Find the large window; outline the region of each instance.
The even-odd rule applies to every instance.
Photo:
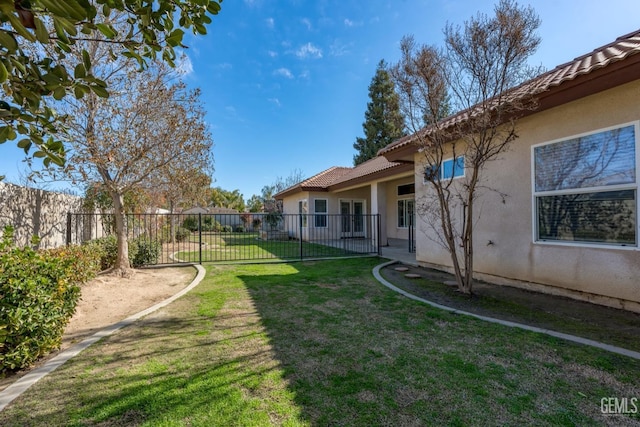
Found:
[[[305,198],[304,200],[300,200],[298,203],[298,213],[300,214],[301,218],[301,223],[302,227],[307,227],[308,202]]]
[[[533,147],[535,230],[535,241],[579,242],[586,243],[637,246],[637,178],[636,152],[637,124],[605,130],[560,141]]]
[[[426,182],[435,177],[441,180],[451,179],[465,176],[464,175],[464,155],[454,158],[442,161],[440,169],[436,165],[426,166],[424,174],[424,181]]]
[[[414,200],[410,199],[402,199],[397,201],[398,213],[398,228],[406,228],[414,224]]]
[[[327,223],[328,203],[326,199],[314,199],[314,224],[316,228],[327,228]]]

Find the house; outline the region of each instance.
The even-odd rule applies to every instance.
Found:
[[[475,227],[475,277],[487,281],[561,295],[640,312],[640,245],[638,215],[640,206],[638,202],[640,118],[640,31],[636,31],[545,73],[513,90],[514,96],[525,98],[534,94],[538,105],[517,121],[518,138],[497,161],[489,162],[483,172],[489,186],[497,191],[482,194],[482,212]],[[402,226],[418,201],[427,200],[431,190],[422,177],[429,169],[411,135],[391,144],[379,152],[379,157],[355,168],[332,168],[280,193],[286,212],[328,210],[341,213],[359,202],[364,212],[380,214],[385,234],[380,236],[383,243],[390,238],[407,238]],[[447,270],[451,268],[449,254],[438,241],[437,230],[429,225],[420,214],[415,217],[416,261],[422,265]],[[464,169],[457,159],[450,159],[451,179],[464,179]],[[461,113],[445,119],[452,124],[465,119]],[[499,193],[506,195],[503,203]]]

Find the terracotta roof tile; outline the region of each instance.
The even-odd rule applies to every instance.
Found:
[[[518,98],[542,93],[569,81],[573,80],[579,76],[587,74],[621,60],[640,53],[640,30],[639,30],[620,37],[611,43],[596,49],[567,63],[563,64],[528,81],[511,90],[512,95]],[[413,134],[393,142],[379,151],[378,155],[385,154],[413,143]],[[446,118],[440,123],[446,127],[464,121],[467,117],[469,111],[464,111]],[[427,127],[424,131],[428,131]]]
[[[377,173],[401,165],[401,163],[393,162],[388,161],[385,157],[380,156],[369,160],[349,170],[348,172],[331,184],[334,185]]]
[[[302,187],[318,187],[322,188],[327,187],[340,178],[351,171],[353,168],[345,167],[340,167],[334,166],[307,179],[298,184]]]
[[[290,187],[275,195],[276,198],[283,197],[301,191],[327,191],[331,186],[338,185],[343,186],[352,181],[394,168],[405,165],[404,163],[394,162],[389,162],[386,158],[379,156],[363,163],[355,167],[332,167],[313,176],[295,185]]]

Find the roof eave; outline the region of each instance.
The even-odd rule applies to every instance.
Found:
[[[538,102],[537,108],[530,110],[524,110],[520,112],[519,119],[580,99],[636,80],[640,77],[640,54],[636,54],[619,61],[614,62],[585,74],[579,75],[572,79],[552,87],[546,91],[536,95],[532,95]],[[410,142],[397,148],[389,147],[388,151],[381,150],[380,154],[390,161],[399,161],[418,152],[419,145]]]
[[[353,186],[355,185],[367,183],[372,181],[390,177],[406,172],[414,171],[414,163],[402,163],[386,169],[345,181],[329,186],[329,191],[333,191]]]

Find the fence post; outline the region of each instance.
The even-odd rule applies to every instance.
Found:
[[[303,252],[303,248],[302,231],[303,233],[302,213],[299,213],[299,245],[300,259],[302,260],[304,259]]]
[[[199,241],[199,264],[202,264],[202,213],[198,213],[198,221]]]
[[[377,226],[376,225],[377,231],[377,240],[376,238],[377,244],[377,250],[378,256],[382,256],[381,249],[381,220],[379,212],[376,216]]]
[[[69,246],[71,243],[71,224],[72,216],[71,212],[67,212],[67,216],[66,233],[66,246]]]

